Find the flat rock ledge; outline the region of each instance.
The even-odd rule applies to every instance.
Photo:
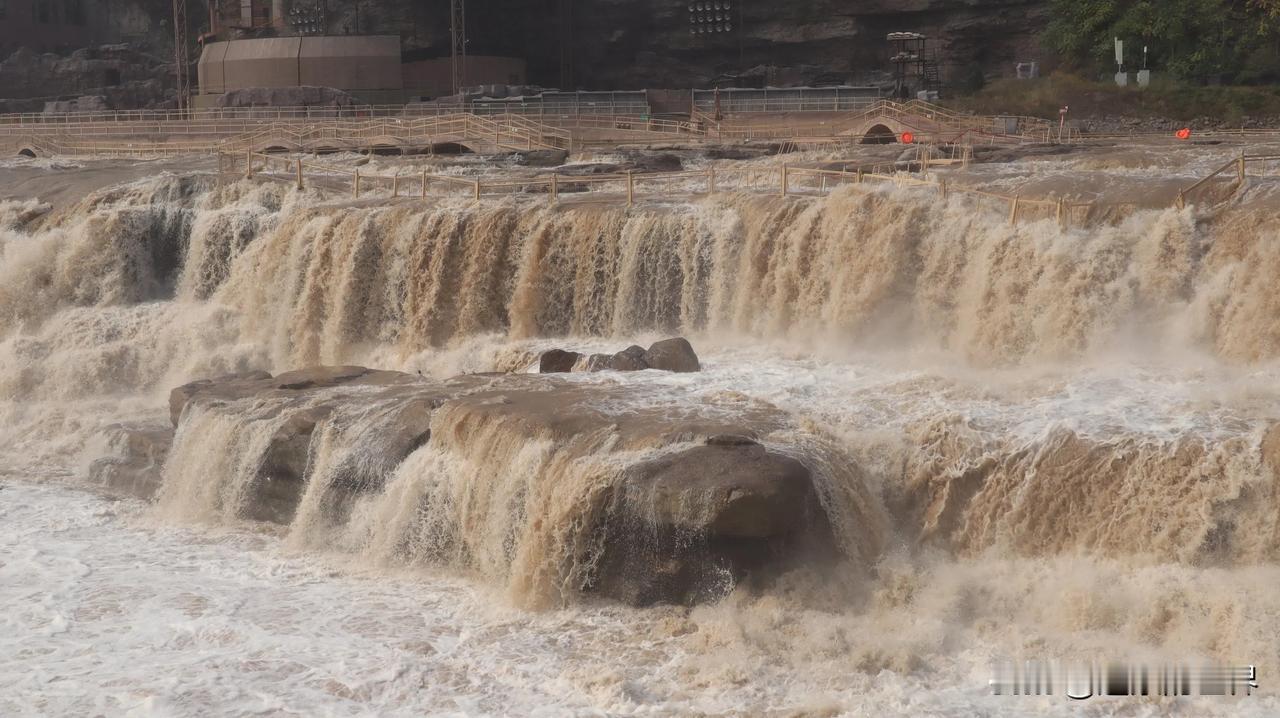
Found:
[[[807,562],[826,561],[836,557],[835,540],[811,473],[804,462],[763,445],[760,440],[787,427],[786,418],[768,407],[709,408],[683,403],[676,409],[651,400],[628,402],[647,389],[610,382],[577,382],[536,374],[478,374],[437,381],[402,373],[347,366],[311,368],[277,375],[255,372],[199,381],[175,388],[170,398],[171,427],[117,425],[110,430],[114,456],[96,461],[90,473],[96,483],[149,499],[158,493],[174,430],[195,410],[260,422],[268,411],[285,420],[277,423],[242,511],[242,518],[288,524],[294,519],[309,477],[312,440],[322,422],[376,405],[378,421],[367,424],[368,437],[355,436],[365,453],[332,487],[353,497],[380,492],[397,467],[416,450],[432,441],[433,420],[447,410],[449,441],[550,442],[558,446],[590,446],[595,455],[606,451],[618,467],[605,488],[571,519],[589,528],[594,555],[568,558],[590,566],[572,590],[639,606],[661,603],[686,605],[715,600],[736,584],[763,585],[781,572]],[[683,368],[697,365],[686,340],[656,343],[642,354]],[[475,427],[498,427],[498,437]],[[540,478],[557,486],[557,476]]]

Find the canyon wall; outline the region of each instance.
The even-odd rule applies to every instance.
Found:
[[[749,84],[791,85],[821,82],[882,83],[889,79],[891,49],[884,36],[893,31],[917,31],[929,36],[928,56],[937,58],[943,82],[956,82],[979,69],[990,75],[1011,75],[1015,61],[1044,60],[1037,40],[1049,14],[1046,0],[911,0],[907,2],[818,0],[802,3],[725,2],[726,32],[692,34],[689,3],[679,0],[605,0],[593,3],[578,2],[471,0],[467,8],[468,50],[473,54],[526,58],[531,83],[567,89],[628,89],[704,87],[725,75],[743,75]],[[0,44],[0,61],[17,47],[20,54],[0,64],[0,100],[105,94],[109,105],[136,106],[163,101],[163,91],[132,99],[111,87],[166,77],[173,44],[169,5],[151,0],[113,0],[87,18],[92,43],[123,43],[161,60],[112,64],[98,52],[55,58],[38,54],[50,50],[66,53],[87,36],[83,28],[68,28],[65,42],[37,41],[17,37]],[[354,5],[325,8],[323,27],[330,34],[399,34],[407,60],[449,55],[449,4],[443,1],[372,0]],[[231,31],[233,38],[298,34],[288,23],[291,9],[312,7],[298,0],[284,0],[283,26]],[[562,7],[570,7],[569,77],[562,76]],[[189,8],[192,40],[209,29],[207,9],[199,3]]]

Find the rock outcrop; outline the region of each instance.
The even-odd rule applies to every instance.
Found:
[[[360,103],[349,94],[336,88],[315,86],[297,86],[295,87],[257,87],[232,90],[218,97],[215,106],[232,108],[245,107],[350,107]]]
[[[789,419],[764,407],[664,407],[639,388],[526,374],[461,376],[445,381],[359,367],[320,367],[273,376],[258,372],[195,382],[172,390],[169,409],[178,433],[170,452],[171,431],[119,429],[119,457],[94,463],[98,481],[145,497],[158,491],[161,502],[236,495],[233,512],[239,518],[299,526],[317,520],[306,507],[323,503],[322,520],[339,525],[349,520],[356,501],[409,501],[390,491],[388,482],[419,480],[404,473],[408,466],[457,466],[427,483],[451,482],[446,503],[423,502],[406,532],[450,537],[474,548],[462,553],[439,547],[420,559],[468,568],[511,561],[501,577],[539,594],[590,593],[637,605],[710,601],[741,581],[766,581],[779,570],[835,554],[834,539],[814,476],[802,461],[764,446],[759,439],[785,429]],[[249,473],[241,479],[204,471],[207,457],[225,457],[232,446],[212,445],[238,435],[254,438],[236,446],[260,452],[234,462]],[[497,522],[506,538],[492,556],[465,532],[484,530],[474,522]],[[185,494],[173,486],[193,481],[244,482],[229,489],[188,486]],[[554,546],[565,547],[521,566],[530,552]],[[540,445],[541,464],[515,458]],[[416,463],[408,457],[429,450],[435,463]],[[161,490],[158,467],[170,456]],[[628,357],[647,353],[635,347]]]
[[[127,109],[160,106],[172,101],[174,95],[172,66],[151,55],[137,51],[126,45],[106,45],[76,50],[68,55],[39,54],[23,47],[6,58],[0,57],[0,112],[28,112],[100,109]]]
[[[696,372],[701,370],[700,361],[690,343],[681,336],[656,342],[647,349],[634,345],[614,354],[595,354],[588,356],[560,349],[553,349],[543,353],[539,362],[539,373],[561,373],[573,371],[595,372],[602,371],[640,371],[651,369],[680,373]]]

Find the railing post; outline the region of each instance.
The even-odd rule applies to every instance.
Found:
[[[860,168],[856,170],[856,184],[862,184],[864,180],[864,170]]]
[[[474,200],[480,200],[481,196],[481,183],[478,179],[473,182],[474,190]]]
[[[1238,180],[1239,184],[1244,185],[1246,174],[1246,165],[1245,150],[1242,148],[1238,163]]]
[[[550,192],[552,203],[558,202],[558,174],[554,173],[551,176]]]
[[[708,183],[708,194],[716,194],[716,176],[714,167],[708,169],[707,175]]]
[[[252,158],[252,150],[246,150],[246,162],[245,175],[246,179],[250,179],[253,175]]]
[[[358,199],[360,195],[361,185],[361,177],[359,168],[356,168],[354,172],[353,189],[353,197]]]
[[[1067,225],[1067,218],[1065,210],[1065,200],[1062,198],[1057,199],[1056,216],[1059,227],[1065,229]]]
[[[297,190],[304,190],[303,166],[301,158],[296,159],[296,172]]]
[[[780,192],[781,196],[787,196],[789,189],[789,165],[784,164],[781,169],[780,176],[781,181]]]
[[[1011,201],[1010,214],[1009,221],[1010,225],[1016,225],[1018,216],[1020,199],[1020,195],[1014,195]]]
[[[424,169],[422,172],[422,177],[421,198],[426,199],[428,195],[428,172]]]
[[[400,179],[398,174],[393,176],[393,183],[392,187],[393,191],[393,198],[398,197]]]
[[[939,189],[941,197],[945,200],[948,196],[948,189],[947,182],[944,178],[939,181]]]
[[[634,174],[632,170],[627,170],[627,205],[631,207],[634,203]]]

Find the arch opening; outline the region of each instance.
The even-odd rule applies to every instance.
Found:
[[[285,154],[290,151],[287,147],[276,145],[266,147],[266,148],[262,150],[262,153],[267,154]]]
[[[465,145],[457,142],[441,142],[432,144],[427,151],[432,154],[453,155],[474,154],[473,150]]]
[[[867,145],[892,144],[897,142],[897,136],[895,132],[887,126],[883,124],[876,124],[866,131],[862,139],[861,144]]]
[[[27,148],[22,148],[16,153],[20,156],[30,158],[36,158],[36,154],[33,149]]]
[[[397,156],[403,154],[401,148],[393,145],[376,145],[369,149],[371,154],[379,156]]]

